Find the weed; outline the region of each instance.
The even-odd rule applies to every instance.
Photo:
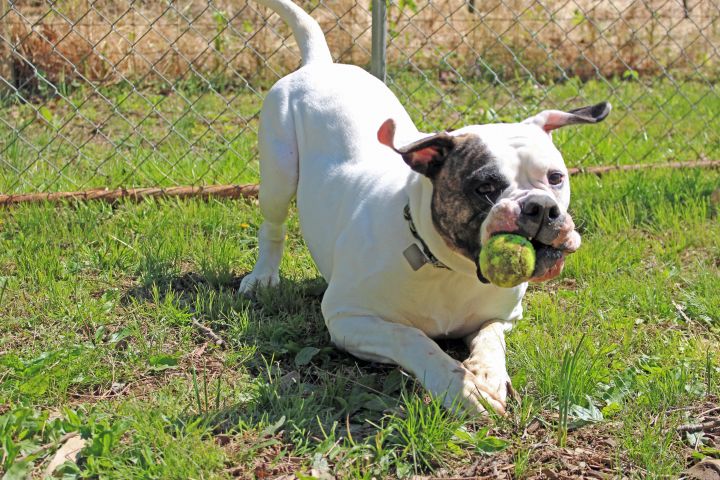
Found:
[[[193,390],[195,397],[195,407],[198,415],[207,417],[212,411],[219,411],[221,404],[221,392],[222,374],[217,377],[214,395],[214,403],[211,405],[208,395],[210,381],[207,377],[207,370],[203,368],[202,375],[202,385],[199,385],[196,370],[193,366],[192,373]]]
[[[714,354],[709,347],[706,351],[705,363],[704,365],[705,369],[704,373],[705,379],[705,390],[708,395],[712,394],[715,381],[714,379],[716,366],[714,364]]]
[[[576,371],[578,359],[582,352],[582,348],[585,337],[583,336],[578,343],[574,350],[566,350],[563,355],[558,387],[558,401],[559,417],[557,430],[558,442],[560,446],[564,447],[567,441],[568,425],[568,416],[573,399],[573,391],[575,387],[576,375]]]
[[[389,429],[392,433],[388,443],[394,447],[400,450],[399,458],[407,461],[414,474],[445,464],[447,455],[451,452],[449,444],[459,428],[464,422],[464,418],[443,407],[441,398],[429,397],[408,396],[404,394],[402,398],[404,413],[402,417],[394,416],[389,419]],[[398,465],[398,474],[402,474],[404,465],[401,461]]]
[[[528,472],[530,460],[530,451],[526,449],[519,449],[514,453],[513,464],[515,477],[519,479],[525,478],[527,472]]]

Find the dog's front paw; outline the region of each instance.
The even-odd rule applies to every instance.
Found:
[[[446,392],[445,401],[446,407],[453,409],[460,407],[465,409],[469,414],[485,414],[489,409],[494,411],[501,415],[505,415],[505,396],[498,393],[495,389],[489,388],[487,384],[482,378],[475,375],[462,364],[458,362],[457,366],[453,369],[452,374],[453,379]],[[431,391],[435,390],[430,388]]]
[[[247,296],[253,294],[258,287],[274,287],[278,285],[280,281],[278,273],[270,274],[260,274],[253,271],[242,279],[239,289],[239,293]]]
[[[483,390],[498,400],[502,405],[504,410],[508,394],[512,395],[514,391],[512,388],[511,379],[504,368],[494,368],[478,365],[470,360],[466,360],[463,364],[466,369],[473,375],[477,384],[481,385]],[[503,414],[504,412],[497,412]]]
[[[468,372],[464,381],[462,397],[466,407],[470,412],[487,413],[488,407],[500,415],[505,415],[506,409],[506,393],[501,394],[497,391],[487,387],[483,381],[478,377]]]

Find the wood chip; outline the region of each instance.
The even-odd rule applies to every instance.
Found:
[[[720,459],[713,459],[705,458],[699,463],[689,469],[685,473],[687,480],[720,480]]]
[[[45,476],[47,477],[52,476],[55,471],[63,464],[68,461],[75,462],[77,458],[78,453],[85,447],[86,441],[76,434],[75,436],[72,436],[67,439],[56,452],[45,470]]]

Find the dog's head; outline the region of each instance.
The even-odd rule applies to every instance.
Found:
[[[537,259],[532,281],[543,281],[557,276],[563,268],[565,255],[574,252],[580,245],[580,237],[568,212],[570,189],[568,173],[563,158],[552,142],[551,131],[567,125],[599,123],[608,115],[611,108],[609,103],[603,103],[566,112],[548,109],[517,124],[497,124],[468,126],[453,132],[435,134],[401,147],[394,146],[395,123],[389,119],[380,128],[377,135],[380,142],[394,149],[414,171],[426,176],[432,184],[431,216],[435,228],[452,250],[476,263],[482,246],[493,235],[500,233],[514,233],[529,238],[535,246]],[[477,267],[477,274],[481,281],[486,281]]]

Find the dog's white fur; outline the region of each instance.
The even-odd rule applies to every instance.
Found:
[[[394,119],[400,145],[426,136],[418,131],[399,101],[384,84],[358,67],[332,63],[328,48],[317,22],[288,0],[258,0],[276,11],[292,28],[303,57],[303,67],[279,81],[268,94],[261,113],[259,142],[261,183],[259,203],[264,219],[259,235],[259,256],[254,271],[242,280],[241,291],[248,292],[258,285],[277,285],[285,232],[283,226],[290,202],[295,196],[303,235],[317,267],[329,285],[322,302],[322,311],[334,344],[363,359],[398,364],[415,375],[432,394],[445,395],[446,405],[458,400],[471,410],[483,411],[486,404],[503,413],[509,380],[506,370],[504,333],[522,314],[521,303],[527,284],[507,289],[479,282],[474,262],[454,251],[436,230],[431,217],[432,184],[428,178],[411,170],[394,151],[377,141],[378,127],[389,118]],[[511,182],[500,203],[516,202],[524,196],[538,192],[556,199],[565,213],[569,202],[569,184],[555,189],[542,180],[550,167],[565,173],[564,161],[541,126],[545,121],[532,116],[525,124],[504,124],[466,127],[451,134],[471,133],[480,136],[501,163],[503,173]],[[437,269],[428,265],[414,272],[402,254],[415,241],[403,216],[403,208],[408,202],[417,230],[435,256],[452,270]],[[471,349],[469,359],[461,363],[446,355],[432,338],[463,337]]]

